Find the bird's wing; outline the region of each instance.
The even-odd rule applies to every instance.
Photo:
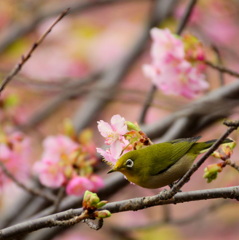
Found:
[[[199,138],[195,138],[185,139],[180,139],[172,141],[173,142],[155,144],[159,146],[154,146],[157,147],[156,151],[152,151],[156,154],[153,155],[151,164],[154,164],[150,166],[149,167],[150,171],[150,175],[157,175],[162,173],[166,171],[172,166],[187,153],[194,144]]]

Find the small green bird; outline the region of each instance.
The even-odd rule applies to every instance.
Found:
[[[142,187],[147,188],[153,189],[162,187],[171,184],[182,177],[190,168],[198,155],[204,152],[211,147],[216,140],[212,140],[205,142],[197,142],[200,137],[194,137],[192,138],[177,139],[170,142],[167,142],[155,144],[149,146],[141,149],[128,152],[119,158],[114,166],[108,173],[118,171],[125,175],[128,180]],[[223,143],[228,143],[233,141],[229,139],[225,139]]]

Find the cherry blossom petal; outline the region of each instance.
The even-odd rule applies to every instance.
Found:
[[[79,196],[83,195],[86,190],[92,191],[94,189],[94,185],[88,178],[84,177],[75,177],[71,179],[67,185],[66,189],[66,193],[69,195],[72,195]]]
[[[112,115],[111,122],[112,128],[118,133],[121,135],[125,135],[123,134],[127,133],[128,129],[127,131],[127,126],[125,122],[125,118],[124,118],[119,115],[114,115],[113,117]]]
[[[109,149],[105,150],[100,148],[96,148],[97,151],[100,155],[101,153],[101,155],[105,160],[114,164],[117,160],[112,154]]]
[[[35,163],[34,167],[34,171],[38,173],[39,175],[40,182],[45,186],[53,188],[57,188],[62,186],[66,180],[61,168],[60,168],[58,164],[57,164],[53,161],[49,160],[45,160],[40,162]]]
[[[113,130],[110,124],[102,120],[101,120],[97,122],[98,124],[98,129],[102,136],[104,137],[108,137],[111,133]]]

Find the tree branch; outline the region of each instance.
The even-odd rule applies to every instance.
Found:
[[[239,200],[239,185],[234,187],[220,188],[213,189],[201,190],[186,192],[181,192],[177,193],[174,197],[168,200],[160,200],[159,195],[137,198],[130,199],[106,204],[101,210],[106,209],[113,213],[117,213],[127,211],[135,211],[140,210],[151,207],[156,206],[168,204],[175,204],[194,201],[222,198],[234,199]],[[23,222],[7,228],[0,230],[0,239],[8,239],[24,234],[44,228],[53,227],[52,223],[57,221],[61,221],[71,219],[82,214],[83,210],[82,207],[78,209],[72,209],[62,212],[44,217]]]
[[[239,73],[230,69],[224,67],[219,65],[216,65],[209,61],[204,61],[205,64],[216,70],[217,70],[222,73],[226,73],[230,75],[238,78],[239,77]]]
[[[0,95],[1,93],[9,82],[11,81],[14,76],[18,74],[18,73],[22,68],[24,64],[28,61],[32,54],[35,50],[44,40],[47,36],[52,30],[57,23],[68,14],[70,9],[69,8],[62,12],[61,14],[47,30],[40,38],[38,41],[34,43],[28,52],[25,56],[23,55],[20,62],[16,65],[10,73],[5,77],[1,83],[0,88]]]
[[[20,182],[11,174],[3,163],[3,162],[0,161],[0,167],[5,175],[14,182],[17,186],[26,191],[32,195],[38,196],[43,198],[51,202],[53,202],[55,201],[55,197],[53,195],[45,193],[46,192],[41,191],[38,189],[29,187],[24,184]]]

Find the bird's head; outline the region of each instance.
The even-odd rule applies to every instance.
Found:
[[[119,158],[113,167],[108,173],[110,173],[118,171],[122,173],[123,173],[128,179],[129,175],[133,175],[135,170],[135,164],[137,155],[136,151],[130,151]]]

